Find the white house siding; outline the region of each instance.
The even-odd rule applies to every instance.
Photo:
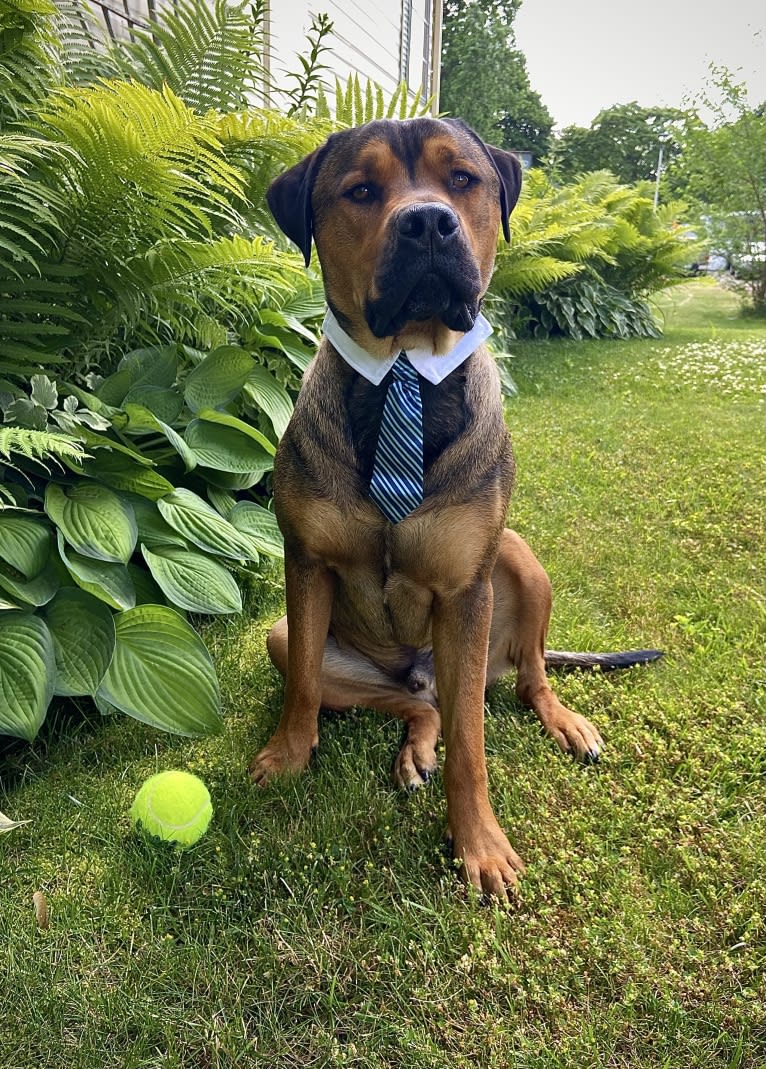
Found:
[[[438,96],[441,12],[441,0],[266,0],[267,53],[265,59],[274,83],[284,85],[284,72],[301,69],[295,53],[306,51],[306,32],[311,28],[312,14],[326,13],[333,22],[333,32],[329,40],[330,50],[324,54],[323,61],[329,69],[325,77],[332,90],[335,76],[345,82],[350,74],[358,73],[362,80],[371,79],[390,95],[404,79],[413,97],[419,92],[425,98]],[[147,28],[158,9],[172,5],[173,0],[91,0],[93,8],[112,37],[129,38],[133,27]],[[278,93],[271,93],[271,100],[276,106],[280,102]]]
[[[272,74],[278,83],[282,72],[298,67],[295,52],[305,50],[305,34],[311,25],[311,15],[320,12],[327,14],[333,23],[333,33],[329,39],[330,51],[324,57],[332,83],[335,75],[344,82],[350,74],[358,73],[362,80],[369,79],[379,84],[388,93],[393,92],[401,80],[405,80],[413,95],[421,90],[426,98],[433,93],[432,66],[434,43],[433,8],[440,0],[330,0],[273,0],[268,4]]]

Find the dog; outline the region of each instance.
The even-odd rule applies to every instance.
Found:
[[[517,693],[563,750],[587,761],[596,761],[604,744],[597,727],[559,702],[546,677],[545,640],[552,606],[549,578],[523,539],[505,525],[515,469],[496,368],[482,340],[480,306],[490,281],[500,228],[509,241],[509,218],[521,190],[521,170],[515,155],[485,143],[460,120],[423,118],[381,121],[341,132],[271,183],[266,199],[278,225],[310,261],[312,241],[317,245],[329,311],[319,352],[306,372],[295,410],[277,451],[274,472],[275,509],[285,546],[286,613],[266,639],[270,659],[286,680],[283,714],[271,739],[250,763],[251,779],[263,786],[275,775],[303,771],[318,743],[318,712],[371,706],[406,722],[406,735],[393,769],[394,783],[406,789],[422,785],[437,769],[436,744],[442,732],[449,834],[465,880],[485,894],[501,897],[511,893],[524,866],[498,823],[489,801],[484,746],[484,694],[488,685],[515,667]],[[424,500],[399,522],[388,519],[370,496],[376,448],[392,372],[385,369],[400,352],[420,354]],[[551,663],[579,663],[574,654],[549,655]]]

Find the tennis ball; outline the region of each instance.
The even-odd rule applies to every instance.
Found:
[[[130,813],[134,826],[148,834],[173,843],[182,848],[192,846],[205,834],[212,817],[212,806],[208,789],[199,778],[188,772],[175,770],[162,772],[152,776],[143,783],[130,809]]]

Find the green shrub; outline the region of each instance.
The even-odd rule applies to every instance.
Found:
[[[659,333],[647,301],[651,293],[682,280],[690,251],[678,218],[682,205],[670,204],[656,212],[644,187],[625,187],[606,171],[586,175],[570,186],[555,187],[540,170],[528,171],[519,203],[512,218],[513,239],[510,246],[499,244],[496,271],[489,291],[496,300],[493,308],[511,336],[546,338],[557,334],[573,337],[621,337]]]

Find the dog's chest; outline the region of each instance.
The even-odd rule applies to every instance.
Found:
[[[464,404],[465,384],[465,367],[460,367],[436,386],[421,376],[419,382],[422,405],[423,462],[426,476],[433,462],[465,429],[466,417]],[[363,484],[368,488],[372,475],[381,422],[391,375],[390,371],[381,384],[376,386],[359,375],[350,376],[347,385],[345,401],[349,429],[358,472]]]
[[[481,569],[487,553],[487,532],[497,521],[474,503],[422,509],[395,526],[385,522],[371,502],[362,502],[349,512],[326,500],[314,503],[312,524],[305,529],[305,545],[312,557],[320,559],[337,577],[333,613],[333,630],[351,635],[365,635],[371,643],[429,647],[433,600],[469,586]]]

